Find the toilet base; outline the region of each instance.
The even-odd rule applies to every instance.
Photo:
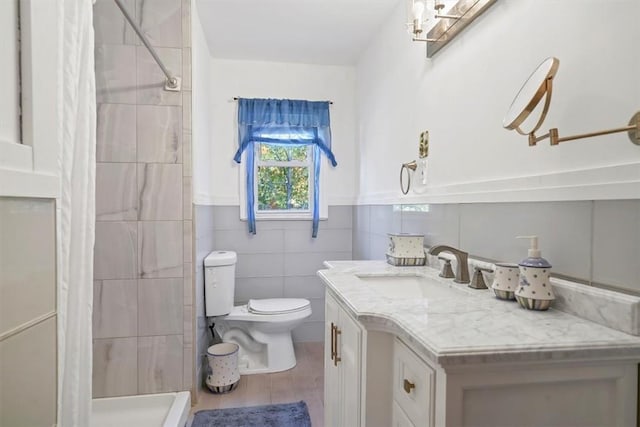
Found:
[[[296,359],[290,332],[272,333],[266,334],[254,330],[251,335],[239,328],[230,328],[222,334],[222,338],[223,342],[229,342],[238,344],[240,348],[239,353],[238,368],[241,375],[246,375],[264,373],[272,373],[284,371],[291,369],[296,366]]]

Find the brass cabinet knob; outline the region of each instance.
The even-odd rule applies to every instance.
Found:
[[[404,379],[404,383],[403,386],[404,390],[408,395],[411,391],[411,390],[415,388],[415,384],[406,379]]]

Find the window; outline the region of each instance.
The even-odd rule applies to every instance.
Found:
[[[303,215],[310,217],[313,204],[313,178],[312,167],[313,151],[310,146],[299,145],[287,146],[277,144],[261,143],[256,145],[256,200],[254,205],[257,210],[258,218],[267,217],[273,213],[287,213]]]
[[[233,160],[243,165],[241,172],[245,184],[241,186],[241,218],[247,218],[249,233],[256,234],[256,218],[307,218],[312,220],[312,237],[316,237],[318,232],[318,221],[323,214],[326,218],[326,207],[320,193],[321,152],[329,160],[334,168],[337,164],[331,149],[331,138],[329,112],[329,101],[316,101],[239,98],[238,103],[238,137],[239,147]],[[245,152],[245,162],[240,160]]]
[[[3,94],[0,98],[0,141],[11,143],[21,143],[20,126],[20,47],[19,4],[18,0],[2,0],[0,4],[0,36],[3,41],[0,45],[0,57],[4,59],[0,65],[0,82]]]

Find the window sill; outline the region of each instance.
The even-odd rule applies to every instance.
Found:
[[[276,213],[272,214],[256,214],[256,221],[289,221],[287,220],[296,221],[311,221],[313,218],[311,213],[302,213],[298,214],[290,213]],[[320,216],[319,220],[322,221],[329,219],[327,216]],[[241,221],[247,221],[247,216],[241,216]]]

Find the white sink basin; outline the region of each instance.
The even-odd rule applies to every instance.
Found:
[[[424,299],[447,298],[459,296],[459,291],[452,289],[446,285],[429,279],[423,276],[413,275],[355,275],[367,286],[377,293],[387,298],[400,299]]]

